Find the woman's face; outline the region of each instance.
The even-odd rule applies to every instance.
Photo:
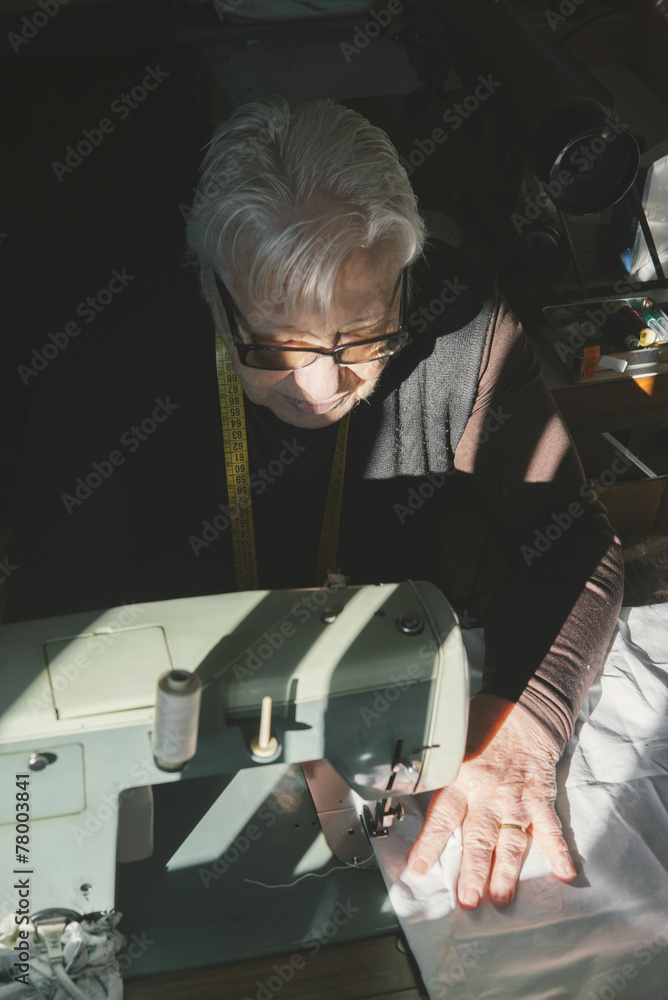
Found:
[[[396,253],[385,244],[380,247],[354,250],[345,260],[336,278],[331,312],[328,317],[300,310],[288,314],[272,304],[259,307],[247,298],[241,285],[230,285],[230,292],[244,320],[238,319],[240,333],[244,342],[268,346],[318,347],[326,350],[396,331],[399,327],[401,288],[400,262]],[[295,426],[311,429],[324,427],[339,420],[358,402],[371,394],[388,359],[349,366],[339,365],[331,358],[320,356],[312,364],[298,370],[274,372],[258,370],[242,365],[231,341],[224,312],[219,301],[213,315],[231,351],[232,360],[246,395],[255,403],[269,407],[282,421]]]

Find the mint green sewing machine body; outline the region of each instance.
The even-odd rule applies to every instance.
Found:
[[[313,820],[308,821],[308,866],[295,864],[295,847],[306,834],[304,816],[314,815],[298,764],[328,759],[351,789],[367,800],[431,790],[454,781],[464,750],[468,699],[466,661],[460,631],[449,605],[433,584],[407,583],[335,590],[245,592],[152,603],[15,624],[0,629],[2,712],[0,719],[0,841],[3,884],[1,917],[15,910],[14,872],[30,870],[30,913],[56,905],[84,913],[116,906],[116,863],[119,796],[124,790],[229,775],[227,787],[166,864],[185,893],[186,875],[196,906],[212,907],[212,913],[232,904],[228,891],[243,869],[270,884],[287,884],[308,869],[324,871],[335,862]],[[155,766],[151,744],[158,677],[172,669],[197,672],[203,685],[197,751],[185,770],[169,774]],[[311,924],[297,918],[294,933],[286,931],[246,952],[279,950],[328,912],[316,900],[332,897],[331,884],[350,886],[352,877],[382,890],[378,874],[350,869],[324,880],[308,879],[282,893],[290,911],[300,891],[308,896]],[[163,954],[133,968],[133,974],[243,956],[233,933],[226,947],[167,958]],[[261,699],[268,694],[273,699],[272,732],[281,746],[276,763],[262,764],[251,758],[249,746],[258,729]],[[27,863],[17,861],[15,776],[29,775],[30,841]],[[381,903],[340,938],[379,933],[394,923],[390,908]],[[258,823],[262,805],[277,787],[282,788],[281,823]],[[278,895],[248,884],[248,898]],[[233,873],[230,858],[243,854],[243,864]],[[296,794],[285,798],[286,781]],[[286,865],[277,853],[285,844]]]

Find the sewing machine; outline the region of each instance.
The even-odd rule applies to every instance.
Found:
[[[0,719],[0,849],[3,877],[1,916],[14,912],[19,902],[11,881],[29,871],[29,913],[60,906],[81,913],[120,908],[150,943],[133,958],[133,975],[276,951],[317,937],[326,915],[346,902],[362,915],[342,922],[338,940],[378,933],[395,926],[369,842],[401,821],[400,797],[445,786],[456,776],[464,751],[468,700],[466,659],[457,620],[442,594],[432,584],[411,582],[357,588],[333,585],[317,590],[245,592],[136,605],[10,625],[0,629],[2,712]],[[195,674],[201,702],[192,750],[183,750],[178,703],[173,718],[162,719],[161,747],[156,751],[158,679],[170,676],[185,685]],[[332,879],[300,878],[314,869],[333,870]],[[16,834],[28,811],[29,843]],[[178,926],[155,930],[161,916]],[[165,752],[164,732],[175,737]],[[256,930],[251,945],[246,920]],[[157,806],[154,842],[153,793]]]

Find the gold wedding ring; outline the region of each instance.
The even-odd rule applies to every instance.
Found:
[[[527,828],[521,824],[513,823],[500,823],[500,829],[504,828],[515,829],[520,830],[523,834],[527,834]]]

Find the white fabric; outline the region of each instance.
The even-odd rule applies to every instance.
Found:
[[[125,938],[115,929],[123,914],[117,911],[108,911],[94,920],[71,921],[65,928],[60,939],[64,968],[71,979],[88,1000],[122,1000],[123,986],[117,955],[125,943]],[[13,915],[9,915],[0,924],[0,1000],[69,1000],[70,995],[60,983],[49,961],[45,945],[36,937],[32,924],[22,925],[21,929],[30,931],[30,960],[29,985],[15,982],[3,982],[4,975],[13,979],[17,957],[14,947],[18,942],[18,929]]]
[[[615,641],[602,673],[588,693],[574,736],[558,767],[559,791],[557,809],[580,875],[569,885],[554,878],[542,850],[532,840],[515,900],[508,908],[496,908],[486,897],[477,910],[465,910],[455,902],[455,886],[461,848],[459,831],[450,841],[439,862],[426,877],[414,878],[405,867],[408,851],[421,826],[429,796],[405,800],[406,819],[393,827],[386,841],[377,842],[377,855],[398,917],[418,963],[431,1000],[557,1000],[611,1000],[621,994],[625,1000],[667,1000],[668,991],[668,604],[622,610]],[[473,689],[479,684],[483,649],[480,630],[465,634]]]

